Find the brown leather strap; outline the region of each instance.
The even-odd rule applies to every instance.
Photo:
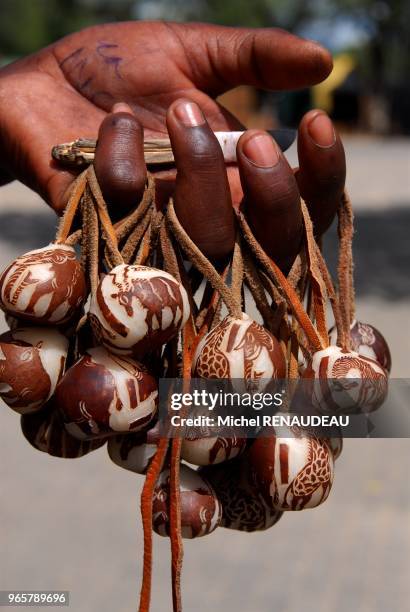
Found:
[[[143,530],[144,547],[143,570],[142,584],[140,593],[139,612],[149,612],[150,607],[152,572],[152,506],[154,489],[163,466],[169,445],[169,438],[161,438],[158,448],[152,460],[147,472],[144,485],[141,496],[141,510]]]
[[[65,243],[71,230],[72,224],[87,183],[87,171],[84,171],[78,176],[73,184],[71,193],[58,229],[55,242],[58,244]]]
[[[281,288],[286,299],[299,324],[302,328],[308,340],[312,350],[315,352],[324,349],[323,342],[304,309],[295,290],[290,284],[282,272],[278,267],[273,260],[268,257],[254,237],[244,216],[240,211],[236,211],[241,226],[246,240],[255,256],[263,266],[266,272],[271,278],[277,286]]]

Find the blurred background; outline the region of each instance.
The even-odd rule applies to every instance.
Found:
[[[249,127],[296,126],[304,111],[317,106],[329,112],[343,136],[347,155],[348,185],[356,214],[355,267],[358,318],[379,328],[389,341],[393,359],[392,377],[409,378],[410,330],[410,242],[410,2],[406,0],[376,1],[365,0],[114,0],[0,0],[0,65],[38,49],[69,33],[91,24],[130,19],[162,19],[208,21],[227,25],[278,26],[323,43],[334,53],[335,69],[328,79],[318,87],[293,93],[265,93],[242,86],[223,96],[223,103]],[[183,585],[185,612],[300,612],[378,612],[407,610],[410,597],[410,521],[409,440],[348,440],[336,467],[336,478],[329,500],[320,508],[300,513],[287,513],[272,530],[251,535],[221,529],[205,539],[186,543]],[[139,515],[140,478],[111,464],[104,448],[76,461],[65,461],[44,455],[30,447],[20,432],[18,415],[0,405],[0,589],[71,590],[71,608],[77,612],[134,611],[141,569],[142,537]],[[16,182],[0,189],[0,269],[20,253],[47,243],[55,232],[56,218],[38,196]],[[169,541],[155,537],[153,612],[170,611]],[[326,252],[330,262],[335,262],[335,229],[326,238]],[[298,165],[294,146],[287,155],[292,165]]]

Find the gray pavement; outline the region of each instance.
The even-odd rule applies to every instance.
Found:
[[[186,543],[183,579],[184,609],[188,612],[351,612],[405,612],[410,600],[410,490],[408,473],[410,444],[408,440],[348,440],[337,464],[335,482],[329,500],[318,509],[286,514],[276,526],[264,533],[246,534],[220,529],[207,538]],[[67,461],[51,458],[30,448],[19,431],[19,417],[2,404],[0,412],[0,470],[1,492],[0,515],[0,589],[63,589],[71,591],[71,609],[77,612],[127,612],[135,609],[141,568],[142,536],[139,515],[139,496],[142,479],[111,464],[103,448],[79,460]],[[356,256],[358,280],[358,316],[382,329],[392,349],[395,377],[409,377],[410,334],[409,315],[410,298],[408,237],[410,229],[410,144],[404,140],[346,139],[349,173],[349,187],[357,213],[358,229]],[[0,269],[17,254],[45,243],[52,235],[55,219],[38,197],[17,184],[0,189]],[[169,543],[163,538],[155,537],[153,612],[167,612],[170,608]],[[330,235],[328,247],[331,255],[334,239]]]

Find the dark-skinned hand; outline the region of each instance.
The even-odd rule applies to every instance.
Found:
[[[300,167],[294,172],[270,135],[260,130],[248,130],[241,137],[237,146],[237,166],[226,167],[220,147],[200,107],[188,99],[179,99],[170,106],[166,119],[174,154],[177,171],[158,174],[158,184],[163,184],[162,195],[163,203],[173,193],[177,215],[189,235],[204,253],[213,260],[223,259],[232,252],[235,234],[235,227],[233,207],[241,204],[256,237],[266,252],[287,272],[301,246],[303,231],[300,196],[305,199],[318,237],[324,233],[334,218],[345,184],[345,158],[343,146],[329,118],[323,111],[315,110],[308,112],[301,121],[298,133],[298,153]],[[126,104],[117,104],[101,125],[95,163],[96,172],[104,193],[119,208],[122,202],[137,201],[146,179],[146,170],[143,160],[143,133],[137,118]],[[126,171],[122,175],[120,170],[123,166],[126,159]]]
[[[203,24],[181,24],[161,22],[128,22],[97,26],[75,33],[32,55],[7,66],[0,71],[0,184],[16,178],[37,191],[59,213],[63,209],[73,177],[72,172],[60,170],[50,159],[50,149],[55,144],[73,140],[78,137],[95,137],[102,121],[115,102],[125,102],[129,104],[147,136],[160,136],[166,132],[166,114],[169,107],[177,98],[186,97],[200,105],[213,130],[235,129],[239,124],[214,98],[236,85],[248,84],[267,89],[293,89],[312,85],[324,79],[331,70],[332,63],[329,53],[313,42],[301,39],[281,30],[232,28]],[[125,158],[112,169],[116,180],[110,185],[106,182],[107,193],[114,201],[117,197],[125,207],[127,195],[135,195],[135,187],[141,186],[141,177],[136,177],[131,159],[128,166]]]

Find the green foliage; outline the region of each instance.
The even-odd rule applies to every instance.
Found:
[[[258,27],[267,27],[276,26],[286,28],[293,28],[303,19],[311,15],[314,3],[303,0],[261,0],[196,0],[193,6],[188,0],[177,0],[184,18],[192,20],[199,20],[231,26]]]
[[[88,0],[0,0],[0,56],[13,57],[28,54],[45,46],[65,35],[91,25],[108,21],[125,20],[130,18],[132,7],[135,3],[131,0],[92,1]]]
[[[273,20],[273,5],[276,3],[269,0],[252,0],[250,3],[249,0],[237,0],[236,2],[216,0],[208,0],[203,2],[202,11],[204,20],[225,25],[232,25],[253,27],[257,27],[263,25],[271,25]]]

